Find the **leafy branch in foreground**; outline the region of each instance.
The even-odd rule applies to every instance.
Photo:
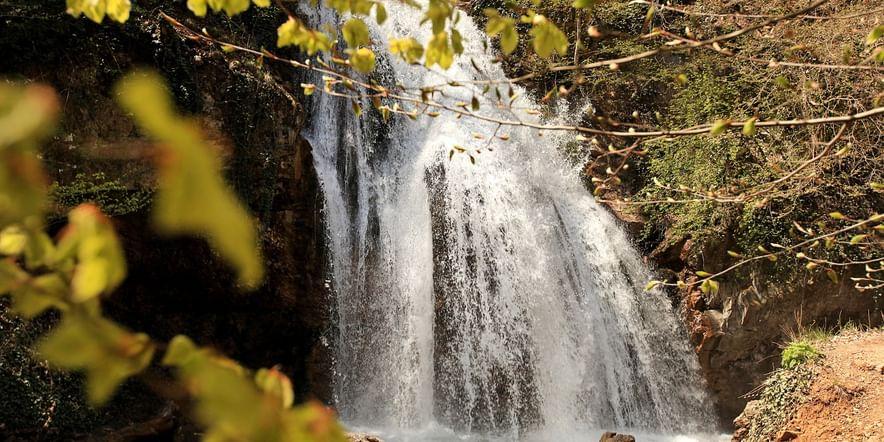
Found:
[[[373,103],[384,118],[396,113],[414,119],[423,116],[435,117],[442,111],[495,124],[495,133],[489,137],[483,135],[477,139],[509,139],[505,134],[499,134],[501,127],[526,127],[542,131],[577,131],[577,142],[599,146],[598,137],[610,139],[632,139],[632,144],[620,149],[610,146],[595,158],[594,162],[617,156],[615,163],[606,168],[603,176],[592,178],[597,192],[620,183],[619,176],[633,156],[645,155],[649,146],[658,141],[666,141],[674,138],[704,135],[718,136],[728,131],[741,131],[744,137],[750,138],[762,131],[780,127],[795,128],[841,124],[841,128],[823,150],[783,175],[764,183],[723,189],[695,189],[683,186],[674,187],[657,181],[657,187],[686,195],[688,198],[635,201],[627,200],[600,200],[614,204],[680,204],[706,202],[737,204],[752,204],[779,193],[779,189],[804,176],[803,171],[824,160],[842,156],[846,148],[833,152],[833,147],[841,138],[848,126],[862,120],[874,120],[884,115],[884,108],[880,106],[850,114],[810,118],[778,119],[767,120],[755,117],[733,120],[724,119],[705,124],[678,129],[662,129],[622,123],[606,117],[603,122],[611,126],[627,126],[629,129],[615,130],[577,125],[557,125],[538,122],[535,116],[537,112],[530,108],[521,110],[527,118],[518,117],[520,110],[513,107],[515,99],[511,92],[504,94],[483,80],[466,81],[452,80],[448,83],[411,90],[400,85],[389,87],[362,80],[334,67],[334,63],[299,61],[282,57],[265,50],[259,51],[224,41],[193,30],[167,15],[163,17],[185,37],[224,48],[229,52],[235,51],[321,73],[324,77],[324,85],[302,84],[306,95],[317,91],[351,101],[358,115],[364,102]],[[618,58],[614,61],[634,61],[677,48],[684,49],[709,48],[725,56],[734,56],[732,52],[721,47],[718,43],[760,28],[756,25],[702,41],[679,37],[660,30],[656,34],[670,37],[670,42],[677,43],[652,54]],[[484,84],[484,90],[477,91],[472,103],[447,101],[440,88],[476,87]],[[718,283],[714,279],[702,277],[695,282],[671,283],[680,286],[700,286],[704,292],[717,289]],[[481,111],[483,102],[498,109],[509,109],[514,117],[510,119],[498,117]],[[500,21],[505,19],[486,10],[490,20],[489,26],[495,35],[507,32]],[[771,17],[764,26],[789,19],[814,8],[806,8],[793,13]],[[608,66],[612,61],[602,60],[583,67],[587,68]],[[411,50],[405,42],[398,42],[397,53],[406,53]],[[472,150],[465,146],[453,146],[452,154]],[[493,81],[513,84],[518,79]],[[417,49],[411,62],[419,58],[421,50]],[[856,286],[864,290],[875,285]],[[868,66],[875,71],[884,67]],[[831,278],[833,273],[827,270],[826,274]],[[590,165],[586,170],[591,170],[596,166]],[[824,2],[815,2],[817,7]]]
[[[197,422],[205,428],[205,440],[330,441],[345,440],[332,412],[316,402],[294,406],[291,381],[276,368],[250,371],[210,349],[201,348],[182,335],[165,344],[129,330],[102,316],[100,297],[114,291],[125,278],[126,266],[123,250],[110,221],[94,204],[83,204],[70,211],[67,225],[54,241],[45,233],[43,219],[47,182],[35,151],[41,139],[50,133],[59,105],[53,92],[43,85],[15,86],[3,83],[0,87],[0,227],[0,294],[12,297],[12,311],[30,320],[51,308],[61,312],[61,321],[36,347],[53,367],[86,373],[88,401],[97,406],[106,402],[125,379],[143,374],[157,363],[156,356],[162,352],[161,364],[175,369],[177,385],[188,395]],[[121,81],[116,90],[122,105],[129,110],[144,133],[159,141],[156,155],[160,187],[153,210],[155,224],[162,232],[202,235],[238,271],[242,285],[255,288],[260,282],[263,269],[252,220],[220,177],[220,164],[194,125],[175,115],[169,94],[155,74],[136,73]]]
[[[357,114],[361,114],[363,103],[372,102],[384,118],[396,113],[414,119],[422,115],[431,117],[447,112],[493,124],[496,132],[490,138],[508,139],[506,134],[497,134],[502,127],[523,127],[544,131],[569,131],[578,133],[577,141],[599,144],[596,136],[612,140],[630,140],[629,146],[617,149],[612,143],[586,170],[592,170],[599,161],[616,157],[617,161],[604,168],[605,175],[593,177],[597,193],[620,183],[620,172],[625,170],[631,157],[645,155],[648,147],[657,141],[708,134],[714,136],[733,130],[741,130],[747,138],[764,129],[853,123],[880,117],[884,112],[877,99],[873,107],[833,116],[783,119],[766,119],[755,116],[738,119],[721,119],[710,123],[675,129],[656,128],[646,124],[628,124],[605,117],[597,117],[600,123],[615,129],[574,125],[545,124],[537,121],[538,110],[513,108],[515,97],[512,86],[544,75],[601,69],[620,70],[624,65],[662,55],[708,50],[723,57],[749,61],[771,69],[786,67],[881,72],[884,52],[878,43],[884,33],[880,24],[873,27],[863,43],[870,53],[863,64],[836,64],[797,62],[778,59],[762,59],[724,46],[729,43],[784,22],[799,20],[841,20],[868,15],[868,11],[843,15],[811,15],[829,0],[817,0],[804,7],[782,14],[708,14],[640,1],[631,2],[648,5],[644,28],[649,28],[659,9],[687,15],[702,15],[762,19],[756,23],[710,37],[699,37],[687,27],[683,35],[655,27],[638,38],[643,41],[665,40],[658,46],[631,54],[599,60],[579,61],[578,41],[570,42],[564,32],[547,17],[536,12],[539,2],[533,2],[534,8],[511,4],[503,9],[485,9],[486,33],[492,38],[498,38],[504,58],[518,49],[522,31],[529,33],[532,50],[541,57],[551,59],[565,55],[571,43],[575,45],[575,63],[549,65],[543,72],[532,71],[512,79],[452,79],[446,83],[413,90],[403,87],[388,87],[361,80],[345,68],[352,68],[361,73],[371,72],[375,66],[374,42],[365,20],[372,16],[379,25],[386,21],[387,13],[383,2],[372,0],[330,0],[325,5],[346,16],[342,25],[321,30],[313,29],[289,10],[283,0],[275,0],[288,19],[279,27],[277,47],[296,46],[310,57],[322,51],[330,54],[326,59],[299,61],[278,56],[266,50],[255,50],[193,31],[169,16],[161,13],[183,36],[219,46],[227,52],[236,51],[324,74],[324,85],[302,84],[306,95],[319,91],[351,101]],[[432,29],[432,37],[425,43],[408,36],[389,38],[390,51],[408,63],[447,69],[463,51],[463,37],[456,28],[461,12],[452,0],[430,0],[424,3],[405,1],[406,5],[421,11],[426,24]],[[638,201],[615,201],[619,204],[659,204],[708,202],[746,204],[765,199],[812,165],[831,157],[829,148],[840,138],[840,131],[822,153],[809,159],[787,174],[766,183],[735,189],[701,189],[657,183],[658,187],[687,198]],[[254,6],[270,7],[270,0],[188,0],[188,8],[198,16],[203,16],[211,10],[233,16]],[[102,5],[112,19],[123,22],[128,15],[128,0],[105,0],[93,4]],[[470,102],[448,102],[442,88],[468,88],[475,94]],[[83,9],[84,3],[71,0],[68,11],[101,22],[103,11]],[[566,96],[583,84],[579,76],[570,87],[560,86],[551,90],[546,96]],[[501,118],[481,112],[482,103],[509,111],[513,118]],[[572,3],[575,9],[591,9],[596,2],[583,0]],[[608,37],[596,27],[589,27],[589,37],[600,39]],[[710,286],[709,278],[702,277],[696,284]],[[340,38],[346,46],[342,54],[336,47]],[[456,145],[452,152],[466,152],[469,148]],[[505,94],[500,87],[510,87]]]

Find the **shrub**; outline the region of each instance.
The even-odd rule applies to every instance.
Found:
[[[809,343],[805,341],[793,341],[782,351],[782,358],[781,367],[790,369],[794,368],[806,362],[821,356],[817,349]]]

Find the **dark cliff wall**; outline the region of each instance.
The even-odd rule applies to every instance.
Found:
[[[298,136],[305,119],[291,71],[281,70],[183,38],[158,15],[163,11],[187,24],[192,16],[180,1],[139,2],[128,23],[99,25],[65,15],[63,3],[22,1],[0,4],[0,77],[52,84],[64,105],[62,123],[43,153],[58,198],[51,226],[60,227],[66,207],[79,201],[98,200],[113,216],[127,252],[130,273],[124,285],[104,303],[108,314],[128,326],[163,340],[183,332],[202,344],[211,345],[251,367],[278,365],[293,378],[298,398],[329,399],[330,354],[321,337],[329,331],[331,314],[324,267],[320,198],[309,145]],[[116,79],[137,66],[158,69],[168,80],[180,110],[199,120],[225,160],[227,178],[259,220],[268,280],[254,293],[239,293],[230,272],[201,239],[161,238],[153,233],[148,218],[149,195],[154,179],[149,166],[148,144],[115,104],[111,91]],[[96,425],[125,426],[126,421],[149,417],[161,403],[146,398],[151,394],[137,385],[125,389],[111,406],[134,413],[95,412],[85,408],[77,390],[78,378],[54,373],[42,365],[11,357],[29,352],[21,347],[54,320],[49,314],[29,326],[4,315],[0,374],[4,406],[0,414],[0,435],[66,435],[91,432]],[[282,17],[274,10],[251,11],[234,19],[216,16],[193,22],[195,29],[206,28],[213,34],[247,42],[253,47],[275,46],[275,29]],[[134,403],[156,405],[136,414]]]

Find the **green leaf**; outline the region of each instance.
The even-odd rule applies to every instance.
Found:
[[[332,46],[332,42],[328,35],[304,26],[302,22],[291,17],[277,29],[277,46],[281,48],[286,46],[295,45],[305,52],[309,55],[313,55],[320,51],[329,51]]]
[[[410,64],[418,63],[424,53],[424,48],[415,38],[404,38],[402,39],[390,39],[389,44],[391,53],[398,55]]]
[[[50,88],[40,85],[17,86],[7,83],[0,82],[0,227],[15,223],[37,225],[42,222],[42,214],[46,200],[47,181],[41,163],[36,154],[35,144],[49,134],[54,126],[59,107],[56,95]]]
[[[884,25],[879,25],[872,29],[872,30],[867,36],[865,41],[866,45],[872,45],[876,43],[884,34]]]
[[[839,282],[839,277],[837,273],[832,269],[826,269],[826,274],[830,281],[836,284]]]
[[[69,212],[69,224],[62,234],[54,260],[59,261],[75,256],[76,261],[71,282],[72,295],[71,299],[75,302],[84,302],[103,293],[108,293],[118,286],[124,279],[126,274],[125,256],[110,220],[105,217],[95,205],[83,204]]]
[[[720,287],[718,282],[710,279],[711,280],[705,281],[708,282],[708,287],[710,294],[715,294],[719,292]]]
[[[705,280],[700,284],[700,289],[703,294],[706,294],[710,292],[711,288],[710,280]]]
[[[381,2],[377,2],[375,5],[375,13],[376,21],[378,25],[382,25],[386,21],[388,16],[385,6]]]
[[[367,25],[361,20],[357,18],[352,18],[343,25],[341,31],[346,42],[350,48],[355,48],[361,46],[369,45],[371,42]]]
[[[510,54],[518,47],[518,33],[515,26],[515,22],[513,18],[500,16],[496,9],[489,8],[484,11],[488,19],[486,27],[486,33],[491,37],[500,36],[500,40],[501,48],[505,54]]]
[[[598,0],[574,0],[573,4],[572,2],[572,7],[577,8],[585,8],[583,9],[589,8],[595,4],[596,4]]]
[[[84,301],[99,295],[107,288],[107,284],[109,268],[109,264],[106,259],[98,258],[93,258],[78,265],[72,281],[73,298],[78,301]]]
[[[369,73],[374,70],[376,61],[374,52],[367,48],[359,48],[355,50],[348,50],[350,65],[359,72],[365,73]]]
[[[172,366],[178,366],[186,363],[195,355],[198,350],[197,346],[186,336],[182,335],[177,335],[169,341],[166,352],[161,362],[163,365]]]
[[[712,276],[712,274],[708,272],[704,271],[697,271],[696,274],[701,277],[705,278],[706,277]]]
[[[448,33],[443,31],[435,35],[427,45],[425,63],[427,67],[431,67],[437,64],[443,69],[447,69],[452,65],[454,58],[454,53],[453,49],[449,43]]]
[[[729,126],[731,122],[728,120],[716,120],[713,124],[710,130],[710,135],[717,135],[721,134],[725,132]]]
[[[82,370],[86,372],[88,397],[91,403],[98,404],[106,402],[119,384],[129,377],[138,373],[148,366],[153,357],[154,347],[145,334],[133,334],[105,319],[77,314],[66,314],[61,323],[38,346],[38,352],[54,366],[71,370]]]
[[[654,289],[656,287],[662,284],[662,281],[653,280],[649,282],[648,282],[645,288],[646,291],[650,291]]]
[[[24,251],[28,241],[27,233],[18,225],[11,225],[0,231],[0,255],[19,255]]]
[[[128,20],[131,9],[131,5],[130,0],[66,0],[67,13],[75,17],[82,15],[97,23],[101,23],[106,15],[113,20],[122,23]]]
[[[267,369],[263,368],[258,370],[255,376],[255,382],[261,390],[274,396],[278,397],[283,407],[288,408],[292,406],[294,399],[294,395],[291,381],[287,376],[275,368]]]
[[[548,58],[555,52],[561,55],[565,55],[569,44],[566,36],[557,26],[542,15],[536,14],[531,17],[532,28],[530,32],[533,38],[532,42],[535,52],[542,57]]]
[[[743,135],[747,136],[751,136],[755,135],[756,131],[755,125],[757,121],[757,117],[752,117],[744,123],[742,131]]]
[[[855,245],[861,242],[869,236],[866,234],[860,234],[852,236],[849,242],[851,245]]]
[[[17,288],[12,292],[13,304],[12,308],[14,312],[28,319],[33,318],[48,309],[54,307],[64,310],[68,306],[64,299],[70,290],[67,284],[57,273],[51,273],[30,278],[22,271],[17,277]]]
[[[207,5],[206,0],[187,0],[187,5],[188,9],[196,15],[196,16],[201,17],[205,16],[207,12]]]
[[[263,276],[263,264],[258,245],[255,222],[222,179],[219,159],[201,137],[197,126],[176,115],[170,96],[161,79],[155,74],[143,72],[129,75],[117,85],[116,90],[121,104],[128,110],[145,133],[159,141],[159,189],[155,197],[153,217],[158,228],[168,234],[193,234],[202,236],[237,270],[240,283],[249,288],[257,287]]]

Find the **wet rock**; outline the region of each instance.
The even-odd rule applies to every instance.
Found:
[[[612,432],[605,432],[601,437],[599,442],[637,442],[634,436]]]
[[[735,430],[733,436],[733,441],[739,441],[744,439],[748,434],[752,420],[759,414],[761,402],[757,400],[753,400],[748,402],[742,413],[734,419],[733,423]]]
[[[794,440],[800,436],[797,432],[790,430],[784,430],[776,437],[776,442],[784,442]]]
[[[364,433],[347,433],[347,438],[349,442],[382,442],[384,441],[376,436]]]

